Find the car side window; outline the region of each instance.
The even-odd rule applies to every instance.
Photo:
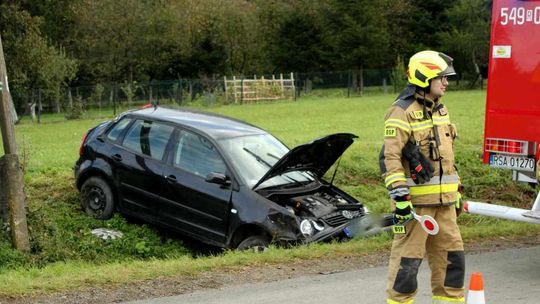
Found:
[[[164,155],[165,149],[174,129],[173,127],[168,125],[154,122],[147,120],[136,120],[132,125],[125,137],[122,144],[125,147],[139,154],[146,155],[158,160],[162,160]]]
[[[131,119],[129,118],[123,118],[113,126],[113,127],[109,132],[108,131],[107,138],[112,141],[116,141],[122,132],[128,125],[131,121]]]
[[[178,142],[174,158],[174,165],[179,168],[200,176],[206,178],[208,174],[212,172],[225,174],[226,166],[223,160],[212,143],[203,137],[187,131],[182,131],[179,136]]]

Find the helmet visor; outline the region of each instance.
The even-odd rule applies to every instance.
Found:
[[[438,76],[449,76],[456,75],[456,73],[453,67],[452,63],[450,63],[447,68],[443,71],[439,73],[438,72]]]
[[[449,76],[456,75],[456,73],[453,66],[453,58],[443,53],[438,52],[439,55],[447,64],[448,65],[446,69],[439,73],[438,74],[437,76]]]

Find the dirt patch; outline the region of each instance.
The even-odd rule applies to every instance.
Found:
[[[342,256],[331,258],[296,262],[285,264],[272,264],[254,267],[231,267],[214,271],[205,272],[195,276],[181,275],[106,287],[98,287],[77,291],[58,293],[34,297],[16,298],[0,298],[0,303],[78,303],[82,304],[91,303],[111,303],[184,294],[200,290],[222,288],[227,286],[258,282],[270,282],[302,276],[322,275],[385,265],[388,259],[388,252],[376,252],[365,255],[352,257]],[[501,238],[466,243],[466,250],[467,254],[477,254],[511,248],[520,248],[540,245],[540,235],[524,237]]]

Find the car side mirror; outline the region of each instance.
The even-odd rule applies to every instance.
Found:
[[[227,186],[231,185],[231,182],[229,178],[224,174],[222,173],[212,172],[208,174],[205,180],[206,182],[218,184],[222,185]]]

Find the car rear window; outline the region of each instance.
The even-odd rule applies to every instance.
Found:
[[[112,129],[111,129],[107,135],[107,138],[112,141],[116,141],[122,132],[127,126],[131,121],[132,120],[128,118],[124,118],[115,124]]]
[[[167,144],[174,129],[173,127],[168,125],[145,120],[136,120],[131,127],[126,135],[122,144],[125,147],[137,153],[149,156],[155,159],[162,160]]]

